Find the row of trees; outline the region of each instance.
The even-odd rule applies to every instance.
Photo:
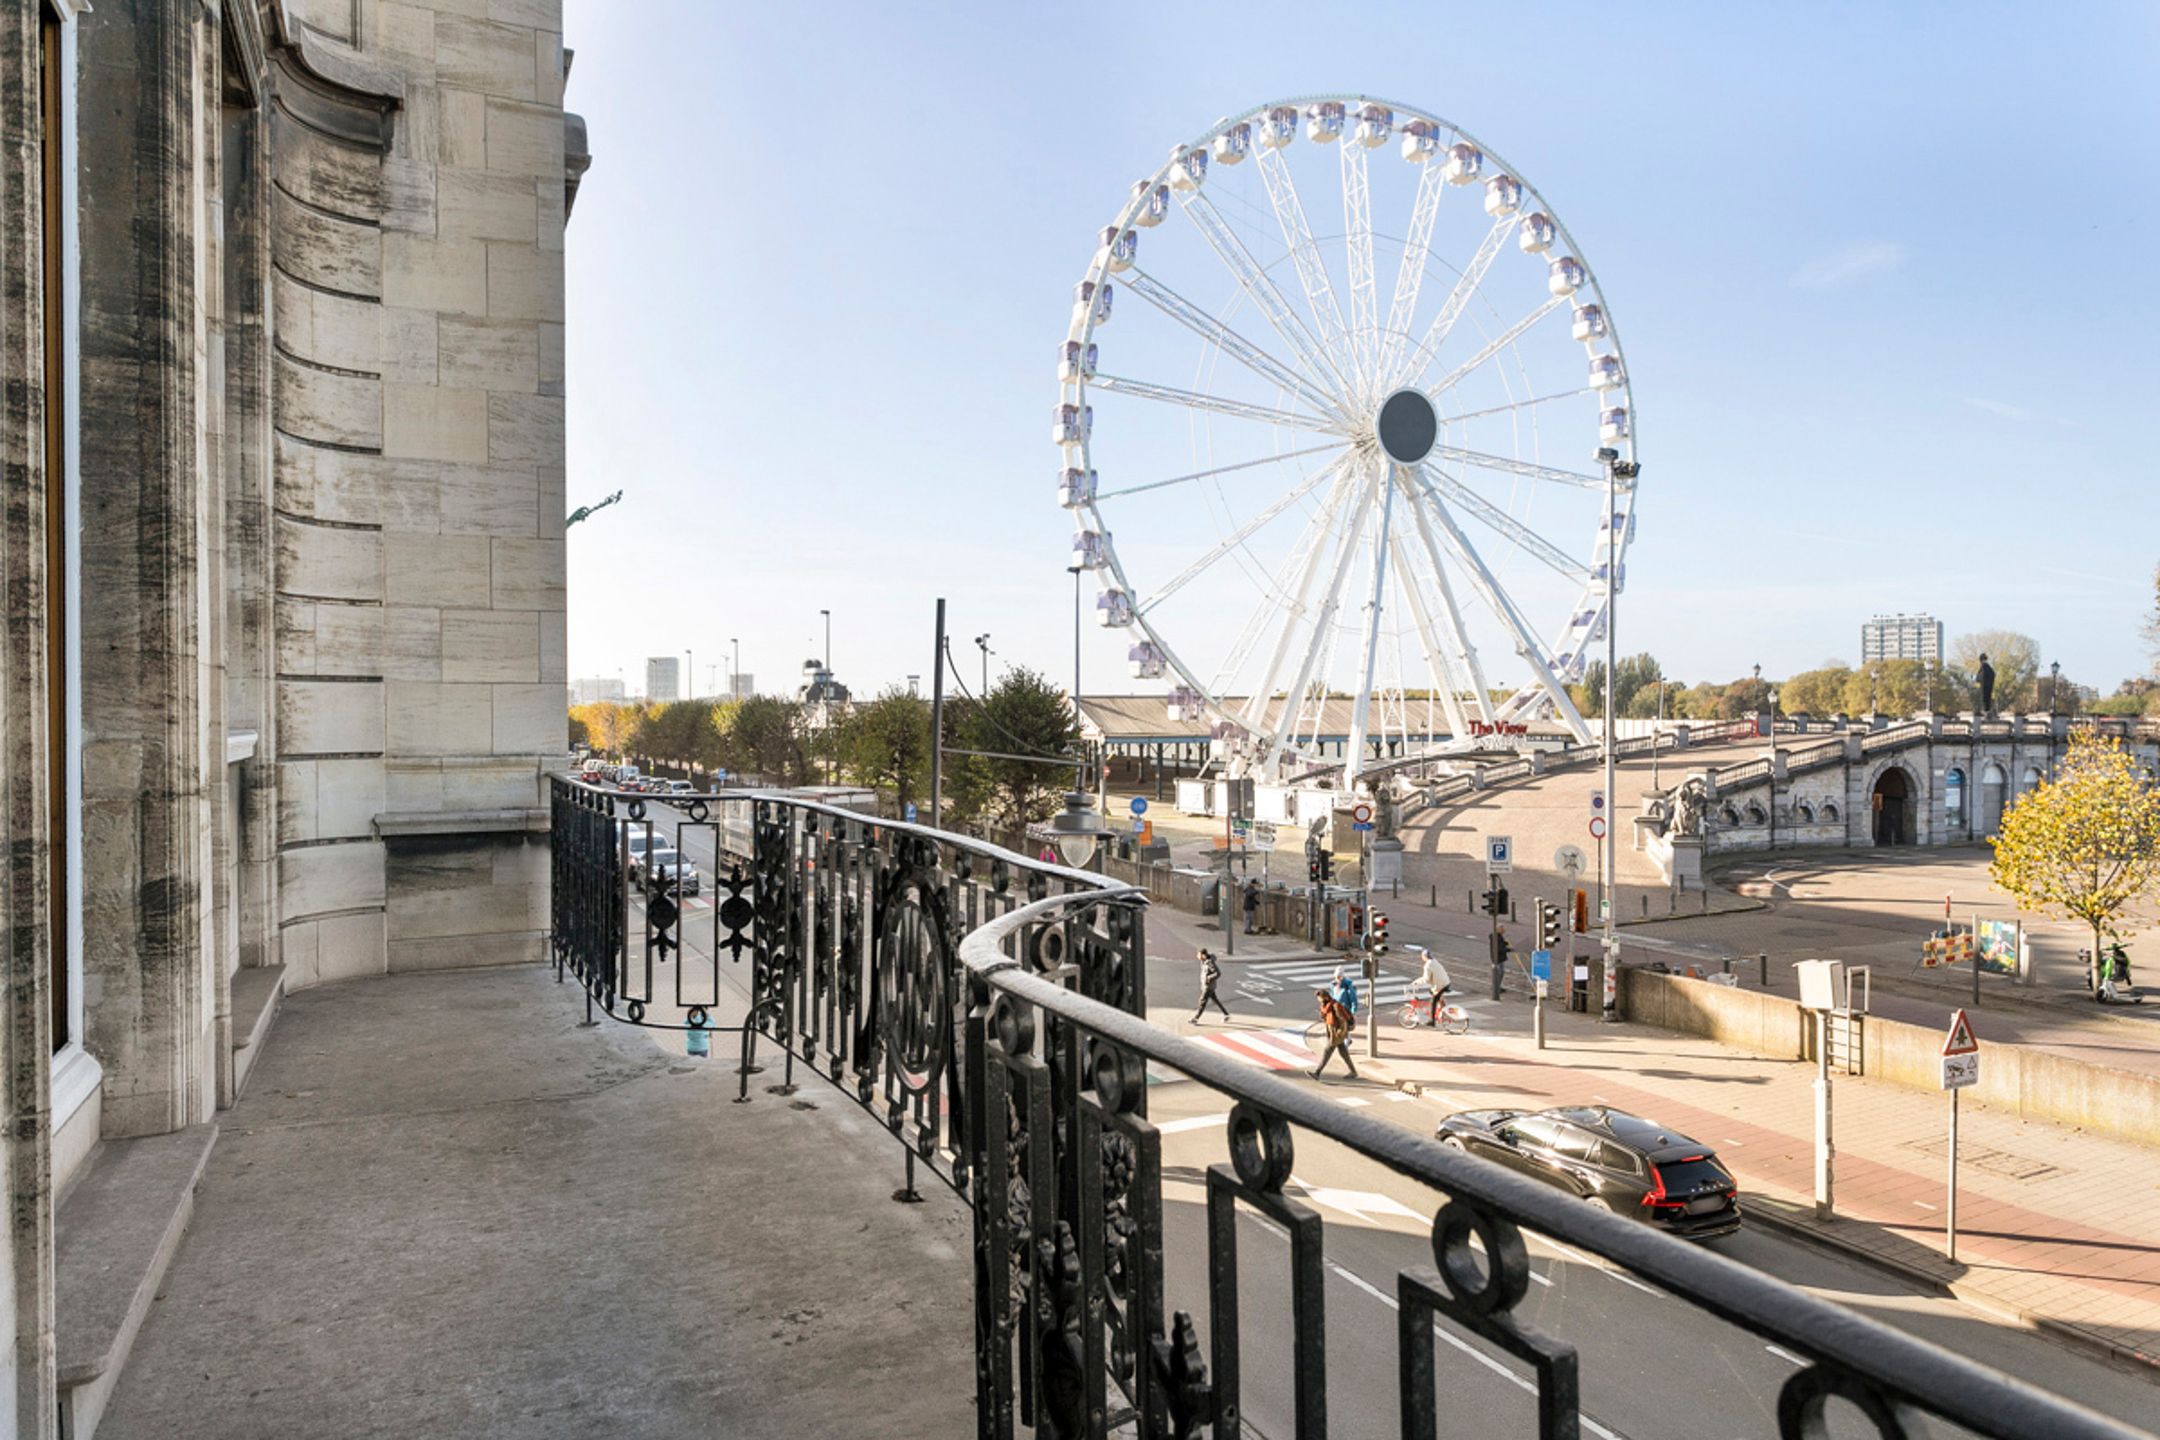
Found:
[[[606,756],[721,771],[777,787],[833,781],[876,789],[900,807],[927,798],[931,765],[931,707],[927,700],[895,686],[848,709],[820,728],[797,702],[780,698],[587,704],[570,709],[570,739]],[[1031,670],[1015,666],[981,700],[949,699],[946,704],[943,797],[947,821],[1019,824],[1049,816],[1072,786],[1075,772],[1061,757],[1078,755],[1080,736],[1064,691]]]
[[[2029,636],[2007,631],[1988,631],[1959,636],[1943,666],[1928,666],[1913,660],[1872,661],[1858,667],[1832,660],[1779,682],[1753,675],[1726,682],[1706,681],[1691,685],[1666,677],[1655,657],[1647,653],[1621,658],[1614,667],[1613,693],[1617,715],[1647,719],[1661,712],[1668,717],[1702,720],[1733,719],[1772,708],[1772,691],[1780,713],[1822,716],[1838,712],[1910,715],[1930,706],[1950,713],[1978,708],[1977,674],[1983,653],[1996,674],[1992,703],[1998,712],[2045,710],[2115,714],[2160,713],[2160,683],[2150,679],[2126,681],[2113,698],[2094,700],[2068,676],[2055,677],[2042,662],[2039,644]],[[1570,687],[1571,697],[1586,716],[1603,713],[1605,668],[1602,662],[1591,662],[1581,683]],[[2160,645],[2160,606],[2156,606],[2155,643]]]

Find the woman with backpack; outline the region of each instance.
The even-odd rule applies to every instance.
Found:
[[[1315,990],[1325,1034],[1325,1045],[1320,1062],[1310,1074],[1317,1080],[1331,1058],[1339,1052],[1352,1079],[1357,1079],[1357,1072],[1347,1044],[1353,1029],[1351,1012],[1326,989]]]

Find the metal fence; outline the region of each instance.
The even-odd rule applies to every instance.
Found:
[[[972,1205],[978,1436],[1243,1438],[1243,1295],[1258,1265],[1286,1266],[1295,1369],[1292,1433],[1304,1440],[1328,1434],[1326,1240],[1319,1214],[1288,1189],[1300,1137],[1321,1136],[1443,1196],[1429,1224],[1433,1265],[1405,1268],[1394,1279],[1397,1429],[1403,1437],[1435,1437],[1444,1382],[1437,1372],[1436,1325],[1475,1335],[1525,1362],[1534,1378],[1537,1435],[1574,1438],[1582,1430],[1578,1350],[1517,1314],[1530,1288],[1526,1230],[1590,1253],[1802,1359],[1774,1401],[1781,1437],[1824,1436],[1827,1411],[1840,1402],[1884,1438],[1916,1435],[1922,1416],[1943,1417],[1986,1437],[2133,1440],[2137,1432],[1704,1249],[1664,1235],[1170,1034],[1145,1020],[1145,894],[969,839],[776,796],[749,796],[754,855],[723,878],[714,909],[713,968],[748,965],[746,1047],[765,1035],[867,1107]],[[657,987],[683,937],[665,893],[637,899],[625,843],[643,825],[715,825],[712,802],[689,801],[656,821],[657,803],[558,779],[553,796],[555,958],[601,1011],[630,1023],[716,1029],[707,995]],[[1165,1264],[1163,1134],[1148,1118],[1150,1066],[1202,1085],[1231,1103],[1219,1161],[1205,1167],[1205,1293],[1173,1295]],[[1242,1206],[1288,1234],[1287,1256],[1240,1255],[1235,1217]]]

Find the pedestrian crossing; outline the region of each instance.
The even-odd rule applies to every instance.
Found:
[[[1339,962],[1325,959],[1238,965],[1224,977],[1229,985],[1247,999],[1282,1007],[1288,1004],[1301,1011],[1312,1009],[1312,991],[1329,987]],[[1395,974],[1383,969],[1376,981],[1369,987],[1353,962],[1346,972],[1357,979],[1361,1007],[1376,1003],[1384,1007],[1401,1005],[1410,995],[1416,977]]]
[[[1243,1064],[1272,1071],[1312,1068],[1318,1061],[1317,1055],[1306,1046],[1304,1026],[1267,1030],[1231,1029],[1207,1030],[1184,1037],[1193,1043],[1205,1046]],[[1150,1083],[1164,1083],[1188,1078],[1179,1073],[1150,1065]]]

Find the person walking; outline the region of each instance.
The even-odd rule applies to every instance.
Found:
[[[1217,994],[1217,987],[1222,973],[1220,963],[1210,951],[1202,947],[1197,953],[1200,965],[1201,991],[1192,1022],[1199,1023],[1208,1004],[1213,1003],[1227,1021],[1233,1018]]]
[[[1339,964],[1332,973],[1332,997],[1345,1009],[1354,1022],[1360,1008],[1359,994],[1354,978],[1349,975],[1345,966]]]
[[[1314,1079],[1320,1078],[1330,1059],[1340,1053],[1351,1079],[1359,1078],[1348,1047],[1348,1041],[1353,1029],[1352,1015],[1328,990],[1315,990],[1325,1034],[1325,1046],[1319,1063],[1311,1073]]]
[[[1249,935],[1256,933],[1256,923],[1261,891],[1258,880],[1249,878],[1245,885],[1242,899],[1245,933]]]

